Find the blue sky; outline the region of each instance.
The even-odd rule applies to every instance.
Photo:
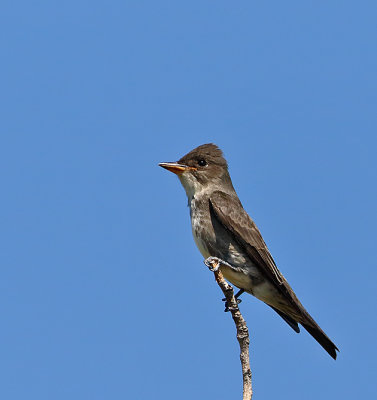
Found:
[[[220,291],[192,241],[186,197],[176,177],[156,165],[161,161],[174,161],[199,144],[214,142],[224,150],[235,186],[244,206],[258,225],[278,265],[305,306],[342,351],[335,363],[306,332],[296,335],[279,317],[258,300],[245,295],[241,308],[251,332],[251,354],[255,399],[274,399],[281,396],[296,399],[372,398],[375,394],[377,308],[376,209],[377,4],[373,1],[280,2],[220,1],[67,1],[2,1],[0,17],[1,78],[1,108],[0,168],[2,191],[0,217],[1,278],[0,283],[1,398],[12,399],[218,399],[241,398],[241,375],[233,321],[224,313]]]

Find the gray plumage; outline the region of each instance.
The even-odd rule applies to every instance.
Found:
[[[314,337],[335,360],[337,348],[304,308],[288,283],[277,267],[256,225],[244,209],[233,187],[228,171],[228,165],[220,149],[215,144],[206,144],[196,148],[183,157],[176,163],[161,163],[160,165],[176,173],[186,191],[191,218],[192,230],[195,241],[200,251],[205,258],[212,256],[218,257],[232,266],[222,265],[221,270],[227,280],[266,303],[280,315],[295,331],[299,332],[298,322]]]

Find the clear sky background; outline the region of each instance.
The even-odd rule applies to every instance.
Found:
[[[341,350],[336,362],[304,331],[297,336],[270,308],[247,294],[241,305],[251,333],[251,355],[255,399],[369,399],[375,397],[377,360],[376,158],[377,140],[377,3],[373,1],[140,1],[4,1],[0,8],[1,84],[0,174],[1,178],[0,238],[1,258],[0,303],[0,398],[9,400],[112,399],[241,399],[241,371],[233,321],[223,312],[222,295],[192,240],[186,196],[176,177],[156,165],[162,161],[174,161],[199,144],[214,142],[224,150],[235,186],[246,209],[257,223],[277,263],[305,306]]]

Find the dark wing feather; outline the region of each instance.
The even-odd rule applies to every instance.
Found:
[[[302,305],[285,279],[278,269],[258,229],[255,224],[243,208],[241,203],[236,195],[232,196],[220,191],[216,191],[211,195],[209,200],[211,213],[224,228],[231,234],[236,241],[245,251],[264,276],[277,287],[291,305],[302,317],[298,320],[304,327],[322,346],[335,360],[336,358],[336,350],[339,350],[318,325]],[[299,330],[297,324],[290,315],[286,318],[286,314],[276,310],[290,325],[297,333]]]
[[[306,313],[303,307],[285,279],[278,269],[256,225],[243,208],[237,196],[232,196],[220,191],[216,191],[210,195],[210,207],[215,217],[232,235],[236,241],[246,252],[254,264],[259,268],[261,272],[269,281],[273,283],[297,311],[301,313]]]

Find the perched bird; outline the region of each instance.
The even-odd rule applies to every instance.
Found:
[[[268,305],[275,311],[298,333],[300,330],[298,324],[302,325],[335,360],[338,349],[305,309],[276,265],[256,225],[244,209],[234,189],[228,170],[228,165],[220,149],[215,144],[205,144],[196,148],[184,156],[177,162],[167,162],[158,164],[177,175],[185,190],[188,198],[193,236],[197,246],[204,258],[208,260],[217,260],[219,267],[225,278],[239,289],[237,297],[244,291],[253,295]]]

